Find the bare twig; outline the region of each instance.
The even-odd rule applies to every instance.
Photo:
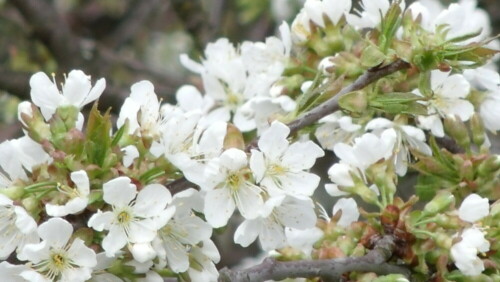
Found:
[[[393,273],[402,274],[409,278],[411,272],[405,267],[387,263],[391,257],[395,247],[394,238],[390,235],[386,235],[377,242],[373,250],[369,251],[365,256],[359,257],[352,257],[322,260],[277,261],[271,258],[266,258],[261,264],[247,269],[239,270],[230,270],[226,268],[220,271],[219,281],[239,281],[244,282],[274,280],[280,280],[288,278],[307,278],[320,277],[325,281],[339,281],[341,277],[344,273],[355,271],[364,272],[374,272],[378,274],[391,274]]]
[[[333,97],[316,107],[310,111],[305,113],[292,122],[288,124],[292,134],[303,128],[312,124],[327,115],[339,110],[338,99],[344,95],[353,91],[360,90],[381,78],[401,70],[410,68],[410,64],[400,59],[388,65],[381,67],[376,67],[368,70],[351,84],[344,88]]]

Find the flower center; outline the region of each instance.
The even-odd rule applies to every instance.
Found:
[[[287,169],[279,165],[275,164],[271,164],[268,168],[268,174],[271,175],[280,175],[285,173]]]
[[[131,220],[131,218],[130,214],[126,211],[120,211],[122,212],[118,213],[117,218],[118,223],[124,225],[128,224]]]
[[[236,190],[240,187],[241,181],[241,176],[235,173],[231,174],[230,174],[227,179],[227,183],[228,183],[232,190]]]

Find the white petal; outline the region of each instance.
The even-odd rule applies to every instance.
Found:
[[[329,195],[330,195],[334,197],[338,197],[342,196],[349,195],[349,193],[339,190],[338,185],[336,184],[325,184],[325,189]]]
[[[63,94],[67,100],[69,104],[79,107],[82,103],[86,96],[90,92],[91,86],[90,77],[86,75],[80,70],[72,70],[68,75],[62,90]]]
[[[61,247],[65,246],[68,241],[73,233],[73,229],[72,225],[63,219],[59,218],[52,218],[47,221],[43,223],[38,227],[38,231],[40,238],[48,243],[48,245],[56,247]]]
[[[263,219],[257,219],[253,220],[246,220],[241,223],[236,230],[234,234],[234,242],[242,246],[243,247],[247,247],[256,240],[258,236],[261,229],[261,220]]]
[[[297,170],[308,169],[312,167],[316,161],[317,158],[324,156],[324,151],[318,145],[311,141],[307,141],[305,142],[296,142],[290,145],[283,156],[282,161],[283,165]]]
[[[123,160],[123,164],[125,167],[129,167],[138,156],[139,158],[139,152],[136,146],[132,145],[130,145],[123,148],[122,147],[122,152],[124,152]]]
[[[135,197],[137,193],[136,186],[132,184],[130,178],[121,176],[123,177],[118,177],[107,182],[103,186],[103,197],[104,201],[112,205],[120,207],[128,205]]]
[[[80,266],[87,267],[93,267],[97,265],[97,261],[95,252],[91,249],[87,247],[81,239],[77,238],[73,241],[71,246],[68,250],[68,255],[73,263]]]
[[[149,184],[140,191],[137,196],[133,209],[135,214],[144,218],[153,216],[158,215],[161,211],[165,209],[166,205],[171,202],[172,198],[169,190],[164,186],[160,184]]]
[[[98,210],[97,213],[93,214],[89,220],[88,222],[88,226],[98,231],[102,231],[105,229],[109,229],[114,219],[114,215],[113,212],[109,211],[103,212],[100,210]]]
[[[267,169],[266,166],[265,162],[264,155],[262,152],[255,150],[251,149],[251,156],[249,161],[249,165],[255,177],[255,181],[258,183],[261,181],[265,174]]]
[[[288,147],[288,143],[287,139],[286,139],[290,132],[289,128],[281,122],[275,121],[271,125],[268,129],[263,132],[258,142],[259,148],[266,156],[268,158],[274,161],[280,157],[285,151]]]
[[[106,253],[106,256],[111,257],[115,256],[116,253],[127,244],[127,236],[125,232],[121,227],[117,226],[111,226],[110,230],[108,234],[103,240],[102,242],[102,246]]]
[[[150,243],[136,243],[129,247],[129,248],[135,260],[142,263],[146,262],[156,257],[156,253]]]
[[[354,199],[350,198],[342,198],[337,201],[333,208],[333,210],[332,214],[334,215],[338,212],[336,211],[342,210],[342,215],[337,224],[343,227],[347,227],[353,222],[357,221],[359,217],[360,214],[356,203]]]
[[[79,193],[82,195],[88,195],[90,191],[90,186],[88,177],[85,171],[84,170],[80,170],[71,173],[71,179],[75,184],[78,189]]]
[[[207,221],[212,227],[216,228],[221,227],[226,225],[229,218],[233,213],[235,209],[235,205],[227,189],[215,189],[217,190],[208,191],[205,197],[205,204],[204,213],[206,217]]]
[[[264,204],[262,197],[260,194],[260,188],[250,183],[246,183],[241,186],[233,195],[236,205],[241,215],[247,219],[253,219],[259,215],[259,211]]]
[[[487,198],[483,198],[476,194],[471,194],[465,198],[461,205],[459,209],[459,217],[463,220],[472,223],[476,222],[484,217],[488,216],[489,212],[489,203]]]
[[[63,102],[64,98],[59,92],[59,91],[52,81],[48,78],[46,74],[42,72],[38,72],[30,78],[31,95],[32,102],[39,107],[45,119],[49,120],[55,112],[55,109]]]

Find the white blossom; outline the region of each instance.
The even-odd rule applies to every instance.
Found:
[[[301,142],[297,142],[290,144],[286,138],[290,134],[290,129],[282,123],[275,121],[267,130],[262,133],[258,143],[260,151],[252,150],[252,154],[250,160],[250,166],[255,176],[257,182],[266,189],[271,196],[283,193],[287,193],[293,195],[302,195],[311,196],[319,183],[320,179],[317,175],[305,171],[313,166],[317,158],[325,155],[320,147],[311,141]]]
[[[68,75],[61,91],[59,90],[55,81],[51,81],[45,73],[39,72],[33,75],[30,80],[31,92],[31,96],[33,103],[39,107],[46,121],[48,121],[56,111],[58,107],[71,105],[80,109],[87,104],[99,98],[104,90],[106,83],[104,78],[99,79],[93,88],[91,85],[90,76],[85,75],[81,70],[72,70]],[[83,115],[80,113],[77,124],[77,128],[81,128],[83,124]]]
[[[129,248],[137,261],[144,262],[154,257],[156,254],[152,248],[151,243],[157,234],[157,230],[165,225],[175,212],[175,207],[166,207],[171,201],[171,195],[167,188],[159,184],[150,184],[146,186],[138,193],[136,187],[128,177],[118,177],[103,184],[103,197],[104,201],[112,206],[112,210],[103,212],[100,210],[89,219],[88,226],[98,231],[109,230],[108,234],[104,238],[102,242],[102,246],[105,251],[107,256],[113,256],[122,248],[129,243]]]
[[[91,275],[92,269],[97,264],[96,255],[93,250],[87,247],[81,239],[77,238],[70,243],[68,243],[73,232],[73,228],[71,224],[60,218],[52,218],[38,226],[38,233],[42,241],[37,244],[27,244],[19,255],[19,259],[31,261],[33,269],[23,271],[20,275],[29,281],[84,281],[90,279]]]
[[[298,229],[305,229],[314,227],[316,220],[316,216],[314,212],[314,206],[310,198],[303,197],[299,198],[291,196],[280,195],[267,200],[264,206],[260,211],[259,217],[245,220],[236,230],[234,236],[234,241],[244,247],[248,246],[258,238],[261,245],[264,250],[270,250],[286,246],[287,239],[285,235],[285,227],[290,227]]]
[[[160,114],[160,103],[154,89],[153,84],[149,81],[144,80],[136,83],[131,86],[131,92],[130,97],[126,98],[120,110],[119,116],[117,120],[117,127],[120,128],[128,119],[128,133],[140,136],[145,136],[157,139],[160,135],[162,123],[162,118]]]
[[[431,130],[432,134],[438,137],[444,137],[444,132],[442,122],[439,117],[445,117],[451,115],[456,115],[463,121],[467,121],[474,113],[474,107],[466,98],[470,92],[470,85],[463,75],[459,74],[451,74],[448,72],[442,72],[438,70],[431,71],[431,88],[433,92],[433,96],[431,98],[426,104],[428,107],[428,116],[419,116],[418,118],[419,126],[424,129]],[[418,90],[414,91],[419,94]]]
[[[385,118],[375,118],[366,124],[365,129],[368,130],[373,130],[374,133],[379,134],[388,128],[393,128],[397,134],[397,139],[395,145],[395,151],[397,154],[395,160],[396,173],[400,176],[404,176],[406,174],[408,165],[410,161],[410,148],[426,155],[431,155],[432,153],[431,148],[427,144],[425,134],[421,129],[413,126],[404,124],[400,125]]]
[[[223,152],[220,157],[214,159],[208,164],[205,175],[207,184],[201,187],[206,193],[205,200],[204,213],[209,224],[216,228],[224,226],[237,207],[242,216],[248,219],[252,219],[257,217],[264,202],[261,194],[262,189],[251,181],[251,173],[248,164],[247,155],[239,149],[232,148]]]
[[[47,214],[51,216],[55,216],[60,217],[65,216],[69,214],[75,214],[84,210],[87,206],[88,202],[88,198],[90,191],[90,185],[88,177],[84,170],[79,170],[70,174],[71,179],[76,186],[76,188],[71,187],[58,183],[57,187],[59,192],[66,195],[69,199],[64,205],[60,205],[48,203],[45,206]]]
[[[451,256],[459,270],[466,276],[475,276],[481,274],[485,269],[483,261],[477,256],[477,252],[487,252],[490,247],[489,241],[485,239],[482,231],[474,227],[464,230],[461,236],[461,241],[453,245],[450,250]]]

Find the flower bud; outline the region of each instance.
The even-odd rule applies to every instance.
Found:
[[[479,146],[479,147],[484,144],[485,140],[485,129],[482,120],[479,115],[476,112],[471,118],[470,123],[472,135],[472,139],[475,145]]]
[[[484,161],[479,165],[477,170],[479,176],[489,176],[496,172],[500,169],[500,156],[496,155],[492,155]]]
[[[425,206],[423,211],[423,215],[426,216],[432,216],[445,210],[452,204],[454,203],[455,199],[453,195],[453,194],[446,190],[442,190],[428,203]]]
[[[245,148],[245,142],[243,136],[241,132],[237,127],[232,124],[228,123],[227,128],[226,135],[223,142],[223,147],[224,149],[235,148],[242,150],[246,149]]]
[[[470,145],[470,140],[469,136],[468,131],[465,125],[457,116],[449,115],[444,119],[444,129],[447,135],[448,135],[455,139],[460,146],[464,148],[468,148]]]

